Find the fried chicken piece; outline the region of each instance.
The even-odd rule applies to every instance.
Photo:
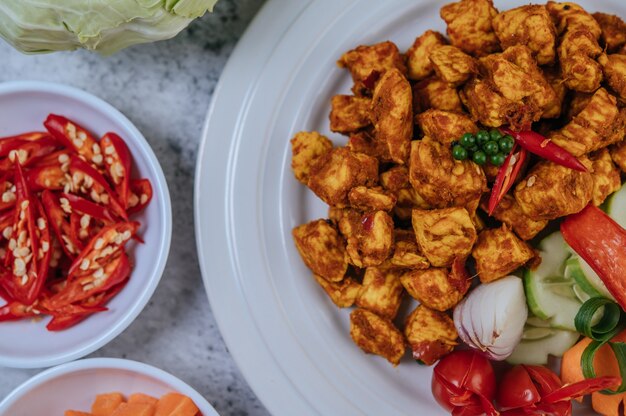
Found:
[[[523,108],[519,104],[505,98],[497,91],[495,87],[484,81],[479,79],[473,79],[467,83],[461,91],[460,96],[463,103],[468,109],[473,120],[490,127],[498,127],[509,124],[515,128],[519,128],[529,121]]]
[[[541,161],[532,168],[527,175],[516,187],[514,193],[515,198],[525,215],[536,221],[551,220],[581,211],[591,200],[593,195],[593,178],[590,172],[581,172],[547,161]],[[591,164],[587,159],[580,159],[586,166]]]
[[[532,52],[533,56],[539,65],[552,65],[555,61],[557,36],[556,29],[550,15],[545,6],[541,5],[525,5],[500,13],[493,18],[493,27],[503,49],[518,45],[526,45]]]
[[[598,59],[598,62],[602,65],[605,77],[608,84],[621,100],[626,101],[626,55],[615,54],[609,55],[602,54]]]
[[[563,77],[568,88],[583,92],[593,92],[599,88],[603,77],[601,67],[594,59],[603,51],[598,42],[601,32],[600,27],[594,18],[581,7],[573,3],[557,3],[549,0],[546,7],[557,24],[557,29],[561,36],[557,51]]]
[[[438,208],[444,208],[454,206],[464,206],[480,197],[486,189],[486,180],[483,172],[479,166],[467,160],[459,161],[453,159],[450,148],[435,141],[426,136],[423,140],[412,142],[409,171],[409,180],[411,184],[428,205]]]
[[[335,95],[331,100],[330,127],[331,131],[346,134],[354,132],[370,125],[369,112],[371,101],[369,98],[346,95]]]
[[[431,268],[424,270],[413,270],[404,273],[400,278],[402,284],[410,296],[429,308],[443,312],[452,308],[462,300],[470,286],[470,280],[466,271],[462,274],[452,272],[445,268]]]
[[[506,194],[497,206],[492,214],[493,217],[505,224],[510,228],[523,240],[530,240],[546,227],[549,221],[543,220],[536,221],[526,215],[521,208],[513,196]],[[481,201],[481,207],[486,213],[488,210],[488,196]]]
[[[399,164],[405,163],[409,154],[409,147],[413,132],[412,91],[410,84],[403,74],[398,69],[391,69],[384,74],[376,86],[371,105],[371,118],[375,128],[375,135],[377,140],[387,144],[392,160]]]
[[[593,194],[592,201],[594,205],[599,206],[604,202],[607,197],[618,190],[621,186],[621,179],[619,170],[615,165],[612,160],[608,150],[605,148],[590,156],[592,164],[593,176]]]
[[[493,281],[505,276],[519,268],[535,257],[535,253],[529,245],[520,239],[504,224],[501,228],[484,230],[478,236],[478,240],[472,251],[472,256],[476,262],[476,269],[481,282],[486,283]]]
[[[411,210],[415,208],[430,209],[431,207],[415,189],[410,185],[408,170],[405,166],[395,166],[379,176],[382,186],[386,189],[396,193],[397,199],[396,204],[394,208],[394,212],[400,219],[407,220],[411,218]]]
[[[450,317],[444,313],[433,310],[423,305],[419,305],[407,318],[404,330],[405,336],[411,348],[413,358],[422,362],[427,365],[432,365],[444,356],[451,352],[457,344],[458,335],[454,323]]]
[[[450,45],[443,45],[441,46],[435,46],[431,51],[429,58],[438,77],[445,81],[451,85],[457,87],[465,83],[470,77],[478,72],[478,67],[475,59],[458,48]]]
[[[457,89],[446,82],[435,76],[424,79],[413,86],[413,109],[414,113],[420,113],[429,109],[435,109],[449,111],[462,112],[463,110]]]
[[[454,141],[458,141],[464,133],[478,133],[478,127],[466,114],[432,109],[419,114],[416,118],[416,122],[425,135],[448,147]]]
[[[394,229],[394,235],[395,245],[394,252],[389,262],[390,267],[408,268],[415,269],[426,269],[431,265],[421,251],[417,243],[413,230]]]
[[[419,247],[431,264],[436,267],[449,267],[457,257],[464,258],[471,252],[472,247],[476,241],[476,230],[468,212],[465,208],[454,207],[434,210],[413,210],[412,217],[412,224]]]
[[[561,116],[563,104],[568,90],[560,73],[556,68],[547,68],[543,70],[544,77],[550,85],[555,93],[553,100],[548,103],[544,109],[543,118],[558,118]]]
[[[350,277],[346,277],[339,282],[331,282],[320,276],[314,273],[313,276],[317,282],[327,294],[335,305],[340,308],[347,308],[352,306],[355,302],[357,296],[362,286],[356,281]]]
[[[333,282],[338,282],[342,280],[347,270],[348,264],[346,260],[346,246],[345,242],[334,227],[322,218],[299,226],[293,229],[292,232],[295,244],[305,264],[316,274],[321,276],[327,280]]]
[[[434,47],[447,44],[447,42],[443,35],[435,31],[429,30],[420,36],[417,37],[412,45],[407,51],[405,55],[408,71],[408,78],[412,80],[421,80],[431,75],[434,70],[429,58],[431,52]]]
[[[601,37],[608,52],[613,52],[618,51],[620,47],[626,44],[626,24],[620,17],[613,15],[597,12],[592,15],[602,29]]]
[[[341,233],[347,241],[346,251],[352,264],[360,268],[380,265],[390,256],[393,248],[393,232],[394,226],[393,221],[389,215],[383,211],[378,211],[362,214],[354,210],[344,210],[342,215],[338,222],[339,229]]]
[[[474,56],[484,56],[494,52],[498,51],[500,46],[492,25],[492,20],[498,13],[491,0],[462,0],[458,2],[449,4],[441,8],[440,13],[441,18],[447,23],[447,33],[452,44],[465,52]]]
[[[394,319],[398,311],[404,295],[404,290],[399,277],[404,273],[397,269],[382,269],[374,267],[368,267],[365,272],[363,279],[362,285],[355,302],[357,307],[366,309],[377,314],[378,316],[389,319]]]
[[[292,151],[292,158],[291,167],[297,180],[306,185],[308,182],[311,169],[320,157],[332,149],[333,145],[329,139],[317,132],[303,132],[298,133],[291,139]]]
[[[610,154],[613,161],[621,170],[622,172],[626,173],[626,141],[624,140],[617,143],[609,148]]]
[[[395,366],[397,366],[405,352],[406,348],[404,338],[401,332],[394,326],[392,322],[364,309],[355,309],[350,315],[350,334],[356,345],[366,353],[380,355],[386,359]]]
[[[592,93],[586,93],[575,91],[571,91],[570,98],[567,106],[566,119],[570,121],[584,110],[587,106],[591,100],[594,94]]]
[[[382,163],[387,163],[392,161],[387,144],[379,141],[368,131],[361,131],[351,134],[346,147],[354,153],[362,153],[377,159]]]
[[[351,189],[360,185],[371,187],[376,185],[378,178],[378,160],[370,156],[360,153],[355,153],[346,148],[334,148],[321,156],[311,170],[308,182],[308,187],[321,199],[329,205],[340,207],[348,206],[348,194]]]
[[[395,205],[396,201],[396,197],[393,193],[386,191],[380,187],[370,188],[363,186],[359,186],[351,189],[348,195],[351,207],[364,211],[371,211],[376,210],[391,211]]]
[[[591,98],[583,109],[566,125],[562,128],[549,134],[548,138],[574,155],[579,156],[600,149],[623,139],[626,129],[626,112],[620,112],[617,106],[617,101],[615,97],[607,92],[604,88],[599,88]]]
[[[352,76],[354,83],[352,90],[354,94],[359,96],[368,95],[372,90],[363,83],[375,72],[374,78],[383,74],[387,71],[393,68],[397,69],[404,74],[406,73],[406,67],[403,59],[396,45],[390,41],[386,41],[370,46],[362,45],[343,54],[337,63],[338,66],[349,70]]]

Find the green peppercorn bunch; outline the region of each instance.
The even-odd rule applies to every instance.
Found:
[[[514,144],[514,138],[509,135],[503,135],[497,128],[490,131],[482,130],[475,134],[469,133],[465,133],[459,140],[452,143],[452,154],[455,160],[470,160],[479,165],[484,165],[489,161],[491,164],[499,167],[503,164],[506,158],[513,148]]]

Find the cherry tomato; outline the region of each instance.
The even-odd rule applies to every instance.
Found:
[[[510,409],[521,408],[533,405],[541,400],[541,396],[525,366],[519,365],[514,367],[506,373],[499,384],[497,397],[497,401],[501,408],[506,409]]]

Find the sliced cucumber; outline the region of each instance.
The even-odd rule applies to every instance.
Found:
[[[575,281],[571,278],[564,277],[564,265],[571,254],[559,231],[555,232],[544,239],[539,245],[542,262],[536,270],[524,270],[524,283],[528,306],[534,315],[549,322],[551,327],[567,330],[575,331],[574,319],[582,303],[578,298],[574,289]]]
[[[514,364],[547,365],[549,355],[560,357],[570,348],[576,343],[580,336],[578,333],[572,331],[550,328],[534,327],[527,324],[521,342],[517,345],[513,352],[505,361]]]
[[[614,299],[600,278],[588,264],[588,263],[577,255],[574,255],[567,260],[564,273],[565,276],[574,280],[583,291],[591,297],[605,297],[610,299]]]
[[[608,198],[604,205],[606,211],[608,215],[612,218],[620,225],[624,228],[626,228],[626,185],[624,185],[616,192]]]

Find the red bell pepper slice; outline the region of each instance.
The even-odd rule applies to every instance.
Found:
[[[66,218],[69,214],[64,211],[63,207],[69,210],[69,200],[66,205],[62,206],[58,197],[53,193],[45,189],[42,193],[41,198],[46,212],[53,230],[64,251],[69,258],[74,259],[82,249],[83,247],[82,243],[78,240],[72,238],[71,225]]]
[[[53,137],[55,137],[58,141],[93,163],[98,166],[102,166],[103,162],[103,158],[100,146],[91,134],[81,126],[74,122],[62,116],[50,114],[43,124]]]
[[[488,213],[491,215],[499,203],[513,185],[522,168],[528,156],[527,149],[521,148],[516,144],[511,152],[507,157],[504,163],[499,170],[492,189],[488,205]]]
[[[510,129],[504,128],[501,131],[512,136],[521,147],[536,155],[560,165],[582,172],[586,172],[587,168],[574,156],[566,150],[554,143],[549,139],[540,134],[530,130],[521,131],[517,132]]]
[[[105,291],[127,279],[131,271],[130,262],[126,253],[122,252],[115,258],[111,259],[106,263],[101,265],[97,263],[97,268],[91,268],[84,271],[80,276],[69,276],[67,285],[62,291],[50,298],[51,309],[55,310],[66,305],[82,301],[94,295]]]
[[[19,162],[23,167],[28,167],[38,161],[43,157],[52,153],[58,148],[58,142],[50,137],[45,137],[36,141],[28,141],[22,142],[17,146],[9,151],[8,156],[0,161],[0,171],[6,171],[10,170],[15,162]]]
[[[132,160],[131,153],[123,139],[114,133],[108,132],[102,138],[100,143],[104,156],[104,166],[107,174],[114,186],[121,203],[126,209],[128,206],[128,201],[130,194],[130,183]]]
[[[139,223],[135,222],[123,222],[110,225],[103,228],[97,235],[93,237],[89,243],[72,264],[68,272],[70,281],[86,274],[91,274],[107,264],[108,261],[119,253],[123,251],[125,245],[136,233],[139,227]]]
[[[131,215],[143,211],[152,199],[153,195],[153,190],[150,181],[147,179],[140,179],[136,180],[131,180],[130,185],[131,191],[131,195],[129,199],[129,206],[127,210],[128,214]]]
[[[108,224],[116,222],[115,218],[107,208],[76,195],[63,193],[61,196],[67,199],[73,211],[98,219]]]
[[[610,217],[598,208],[590,204],[577,214],[570,215],[561,223],[560,230],[565,240],[573,250],[585,260],[598,275],[622,309],[626,309],[626,231]]]
[[[44,258],[45,250],[43,246],[40,254],[40,233],[47,229],[47,221],[37,202],[30,193],[20,164],[16,162],[15,169],[16,191],[17,198],[15,214],[9,246],[5,258],[5,266],[12,272],[0,281],[7,292],[16,300],[26,305],[31,305],[36,300],[40,293],[47,274],[47,267],[43,268],[39,260]]]
[[[70,163],[70,171],[72,176],[73,188],[75,189],[79,188],[95,202],[100,203],[111,208],[111,210],[124,220],[128,219],[126,211],[118,200],[116,195],[110,187],[102,175],[88,163],[76,156],[72,156]]]

